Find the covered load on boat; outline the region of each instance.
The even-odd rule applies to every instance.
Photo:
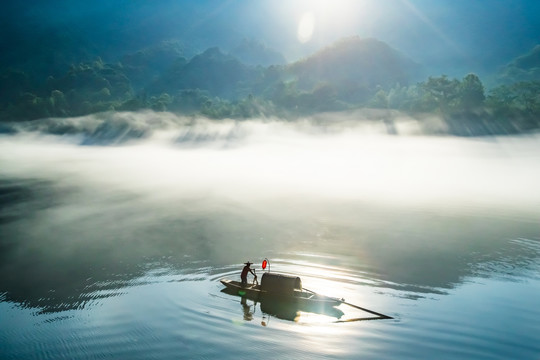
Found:
[[[267,291],[265,292],[271,293],[289,296],[293,296],[295,291],[295,290],[300,291],[302,290],[302,283],[300,278],[296,276],[291,276],[280,274],[268,273],[264,273],[262,277],[260,286],[262,291]]]

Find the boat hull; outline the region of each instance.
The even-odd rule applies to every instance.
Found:
[[[271,292],[263,290],[259,284],[250,284],[242,285],[242,283],[237,281],[226,279],[219,280],[226,288],[228,293],[235,295],[245,296],[253,300],[272,299],[276,299],[282,301],[286,301],[313,306],[327,306],[331,307],[340,305],[343,301],[340,299],[334,298],[303,290],[296,290],[291,294],[281,294],[278,292]]]

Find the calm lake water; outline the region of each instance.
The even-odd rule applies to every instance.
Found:
[[[134,119],[143,137],[125,142],[125,126],[100,133],[84,130],[68,136],[50,135],[51,131],[36,128],[0,137],[0,359],[248,359],[399,358],[540,359],[540,137],[536,135],[517,137],[473,139],[380,135],[370,129],[351,127],[339,129],[257,122],[158,126],[159,130],[148,131],[149,119]],[[271,271],[301,276],[304,287],[394,317],[389,320],[361,320],[372,315],[344,304],[329,310],[294,308],[276,309],[272,303],[258,303],[222,292],[221,278],[238,279],[243,262],[251,260],[258,271],[264,258],[270,259]],[[77,126],[88,119],[71,119]]]

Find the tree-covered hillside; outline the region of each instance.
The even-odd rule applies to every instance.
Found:
[[[376,87],[388,88],[397,84],[409,85],[411,81],[419,78],[420,66],[385,43],[374,39],[363,39],[359,37],[351,37],[340,41],[320,51],[306,59],[296,62],[290,66],[290,71],[297,79],[299,88],[306,90],[311,90],[320,83],[329,84],[334,87],[340,92],[340,98],[347,98],[351,101],[360,101],[365,100],[361,93],[368,93]]]
[[[285,65],[249,65],[217,48],[210,48],[190,58],[186,56],[180,42],[167,41],[124,55],[117,61],[109,63],[99,58],[72,64],[62,72],[55,66],[43,66],[32,71],[10,67],[0,70],[0,120],[5,121],[31,120],[49,117],[77,116],[104,111],[133,111],[147,109],[158,111],[171,111],[187,115],[198,114],[214,118],[245,118],[259,116],[295,117],[318,112],[349,110],[364,107],[401,110],[411,114],[435,113],[446,121],[450,133],[461,135],[479,135],[489,133],[513,133],[538,128],[540,115],[539,47],[511,61],[501,74],[501,85],[487,90],[478,75],[466,73],[462,79],[452,79],[444,75],[421,78],[422,67],[385,43],[377,40],[352,37],[337,42],[300,61]],[[244,50],[265,51],[264,47],[248,42],[243,45]]]

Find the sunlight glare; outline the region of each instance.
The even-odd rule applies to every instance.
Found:
[[[315,18],[312,12],[308,12],[303,14],[299,22],[298,27],[297,35],[298,39],[301,43],[306,43],[311,39],[315,29]]]
[[[297,29],[297,40],[303,44],[307,43],[316,39],[318,42],[324,39],[335,39],[336,32],[357,33],[356,29],[359,23],[363,24],[367,21],[366,16],[373,10],[369,8],[369,3],[365,1],[361,2],[350,0],[337,0],[333,1],[319,0],[304,0],[295,2],[287,2],[285,6],[289,12],[294,13]]]

